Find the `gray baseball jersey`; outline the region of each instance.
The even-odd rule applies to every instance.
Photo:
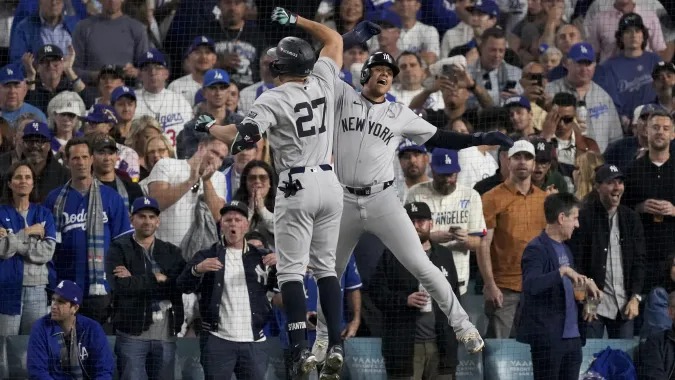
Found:
[[[373,104],[345,83],[338,83],[335,88],[337,96],[335,142],[336,163],[335,167],[338,178],[343,185],[354,187],[364,187],[393,180],[395,175],[393,165],[396,149],[404,136],[418,144],[423,144],[435,134],[437,128],[417,115],[404,104],[388,102]]]
[[[257,99],[243,122],[251,122],[257,124],[261,133],[268,131],[268,139],[270,146],[274,151],[274,164],[278,173],[293,167],[304,167],[330,163],[333,145],[335,91],[339,70],[335,62],[328,58],[321,57],[316,63],[312,73],[304,83],[290,82],[264,92]]]

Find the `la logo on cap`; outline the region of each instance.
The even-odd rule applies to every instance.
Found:
[[[123,86],[122,88],[124,92],[129,92],[129,88],[127,86]]]
[[[154,58],[153,54],[151,52],[147,52],[147,58]]]
[[[204,36],[202,36],[201,39],[202,42],[207,43],[208,41],[208,39]]]
[[[146,197],[144,199],[144,203],[145,205],[149,205],[151,204],[150,200]]]
[[[449,156],[449,155],[446,154],[445,157],[445,164],[450,165],[452,164],[452,160]]]
[[[411,212],[417,212],[418,210],[418,209],[415,204],[411,204]]]
[[[580,48],[582,53],[588,53],[588,51],[585,46],[582,45]]]
[[[619,171],[617,167],[615,165],[611,165],[609,169],[610,169],[611,172],[617,172]]]
[[[34,122],[33,121],[32,126],[36,131],[39,130],[39,126],[38,122]]]
[[[6,71],[7,73],[7,75],[12,75],[14,74],[13,70],[12,70],[8,68]]]
[[[542,142],[541,142],[537,144],[537,150],[542,151],[546,150],[545,149],[545,144]]]
[[[215,79],[221,79],[223,78],[222,75],[219,71],[215,71],[214,78]]]
[[[64,284],[64,281],[62,281],[58,284],[57,288],[63,288]]]

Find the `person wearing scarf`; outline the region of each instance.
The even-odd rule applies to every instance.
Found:
[[[100,181],[92,176],[93,151],[87,139],[75,138],[66,143],[65,154],[66,162],[71,171],[71,180],[63,186],[55,189],[49,194],[44,205],[56,215],[56,249],[53,261],[56,279],[73,281],[83,286],[84,296],[80,312],[103,324],[107,324],[110,304],[110,289],[105,277],[104,257],[112,240],[122,235],[132,232],[128,211],[121,196],[111,188],[102,185]]]
[[[113,376],[114,360],[107,338],[100,324],[93,320],[78,313],[83,300],[83,290],[75,283],[68,280],[63,280],[53,290],[52,302],[49,314],[45,315],[36,322],[31,331],[27,351],[27,362],[28,374],[31,379],[77,380],[89,379],[106,380],[112,380]]]

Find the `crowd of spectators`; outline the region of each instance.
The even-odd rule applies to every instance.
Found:
[[[209,113],[222,125],[241,121],[259,95],[274,86],[267,49],[289,34],[307,38],[299,29],[275,27],[268,19],[273,6],[282,6],[345,33],[364,19],[378,24],[382,32],[365,44],[345,45],[340,78],[359,90],[360,70],[370,53],[380,50],[394,56],[401,72],[386,99],[405,104],[436,127],[462,133],[501,131],[518,140],[510,150],[485,145],[457,151],[427,148],[404,140],[392,160],[398,194],[414,223],[431,261],[442,269],[465,307],[468,295],[483,294],[488,338],[520,338],[519,322],[523,300],[547,302],[524,285],[522,258],[530,242],[558,247],[540,235],[542,230],[563,228],[545,213],[545,199],[552,194],[573,194],[579,202],[550,207],[566,215],[578,206],[578,228],[565,237],[568,252],[558,256],[588,283],[593,280],[602,299],[597,308],[578,317],[580,336],[626,338],[672,330],[675,245],[668,243],[675,234],[675,165],[670,159],[675,103],[675,44],[674,1],[666,0],[458,0],[452,1],[376,0],[16,0],[0,2],[0,166],[2,197],[0,211],[0,335],[28,334],[37,321],[32,341],[52,340],[52,332],[61,329],[65,346],[96,321],[107,334],[117,334],[116,356],[129,362],[117,368],[124,378],[138,378],[137,362],[148,354],[149,378],[170,378],[176,336],[197,335],[202,339],[202,363],[209,374],[220,377],[244,367],[254,379],[263,372],[256,343],[285,329],[271,311],[284,311],[274,278],[274,208],[278,182],[266,141],[233,156],[227,145],[191,128],[200,114]],[[437,308],[425,292],[377,241],[365,236],[355,250],[345,288],[345,336],[384,336],[388,374],[393,378],[424,373],[425,378],[452,378],[457,364],[455,336],[434,328]],[[644,361],[651,379],[672,372],[675,350],[666,357]],[[76,364],[55,368],[44,363],[34,365],[33,371],[75,371]],[[397,356],[431,359],[422,367],[406,360],[392,365]],[[644,349],[659,350],[670,341],[662,336]],[[110,371],[107,363],[85,365],[87,371]],[[42,318],[51,302],[52,321]],[[561,269],[561,278],[578,279]]]

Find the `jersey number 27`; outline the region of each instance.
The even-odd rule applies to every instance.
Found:
[[[320,106],[324,106],[322,108],[321,125],[318,130],[318,134],[326,132],[325,119],[326,112],[325,97],[311,100],[311,104],[308,102],[297,103],[294,108],[295,113],[301,114],[303,116],[297,117],[296,124],[297,133],[300,138],[312,136],[317,134],[315,125],[307,126],[305,124],[314,120],[314,112],[313,110]]]

